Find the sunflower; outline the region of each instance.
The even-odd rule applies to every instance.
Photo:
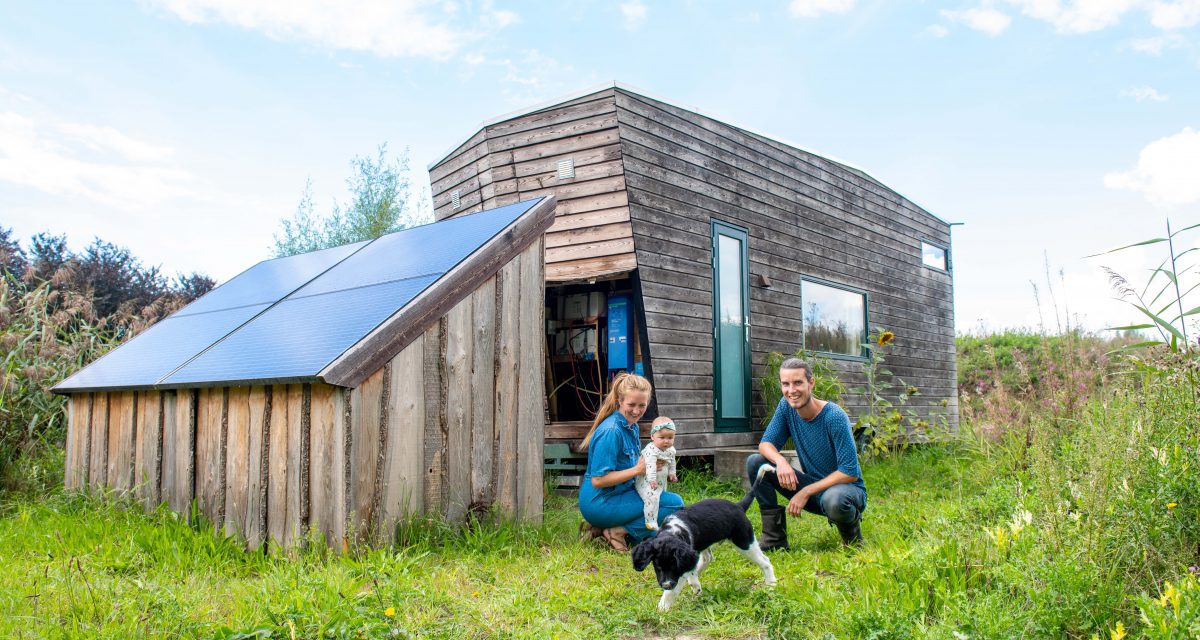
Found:
[[[884,331],[879,335],[877,343],[879,347],[885,346],[889,344],[894,340],[895,336],[893,332],[889,331]]]

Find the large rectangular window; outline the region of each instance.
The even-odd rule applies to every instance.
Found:
[[[856,357],[865,357],[863,345],[867,339],[867,298],[865,292],[825,282],[802,279],[801,284],[802,328],[802,343],[805,350]]]

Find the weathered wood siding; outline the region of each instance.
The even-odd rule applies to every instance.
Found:
[[[614,91],[610,89],[483,128],[430,170],[436,218],[440,219],[553,194],[557,199],[555,222],[545,237],[545,278],[549,281],[569,281],[627,272],[637,267],[624,180]],[[572,159],[576,177],[560,180],[557,176],[557,162]],[[451,193],[459,192],[460,208],[453,209]]]
[[[356,542],[390,543],[398,523],[413,514],[435,514],[457,523],[495,507],[502,513],[529,520],[541,519],[544,367],[544,243],[540,237],[355,389],[323,384],[285,385],[73,394],[68,403],[66,487],[136,493],[148,511],[161,503],[189,516],[193,500],[214,530],[244,541],[253,550],[268,542],[287,548],[302,543],[309,528],[321,534],[337,550]]]
[[[922,392],[908,404],[923,414],[942,412],[957,422],[953,296],[951,274],[921,265],[922,240],[950,247],[950,226],[859,171],[686,110],[617,89],[616,100],[623,159],[659,412],[679,420],[684,450],[756,443],[764,408],[756,380],[763,375],[766,352],[792,353],[801,345],[800,277],[823,279],[867,291],[869,326],[894,330],[898,339],[887,355],[887,368]],[[750,278],[750,313],[755,412],[754,433],[713,433],[712,241],[710,224],[713,219],[749,229],[749,273],[767,275],[771,288],[756,287]],[[863,383],[859,361],[836,362],[850,387]],[[852,395],[843,402],[852,416],[863,406],[864,397]]]

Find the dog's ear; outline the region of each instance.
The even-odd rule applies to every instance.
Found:
[[[654,556],[653,541],[646,541],[635,546],[632,551],[631,555],[634,569],[639,572],[644,570],[652,561]]]
[[[685,573],[696,567],[699,559],[699,554],[689,545],[677,547],[673,550],[675,562],[681,573]]]

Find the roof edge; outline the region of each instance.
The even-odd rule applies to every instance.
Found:
[[[356,387],[397,355],[450,309],[468,296],[517,254],[526,249],[553,224],[556,202],[554,196],[546,196],[464,260],[433,283],[425,290],[321,370],[318,375],[322,382],[344,387]]]
[[[511,112],[484,121],[467,136],[451,147],[436,160],[426,165],[427,172],[448,159],[455,151],[481,131],[492,125],[550,108],[560,104],[609,89],[614,89],[649,99],[708,118],[725,125],[765,139],[773,141],[843,166],[847,169],[860,173],[881,186],[910,202],[932,218],[945,225],[951,226],[950,222],[931,212],[917,201],[880,180],[865,168],[832,155],[799,145],[789,140],[748,127],[738,125],[728,119],[693,106],[676,102],[621,82],[615,81],[598,86],[594,86]]]

